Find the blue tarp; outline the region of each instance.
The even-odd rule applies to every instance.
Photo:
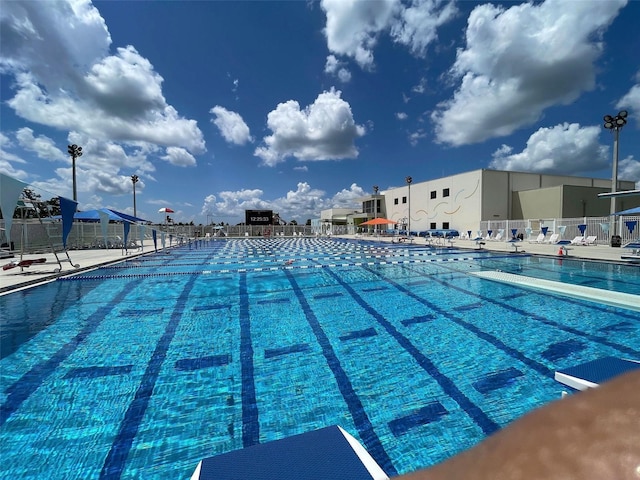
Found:
[[[149,222],[143,219],[131,216],[124,213],[109,209],[103,207],[103,209],[80,212],[75,213],[74,218],[76,220],[83,221],[96,222],[100,221],[100,211],[107,213],[110,221],[121,221],[125,220],[131,222]]]

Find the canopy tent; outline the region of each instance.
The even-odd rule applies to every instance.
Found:
[[[640,206],[638,207],[633,207],[633,208],[618,212],[617,212],[612,215],[640,215]]]
[[[75,220],[93,222],[97,222],[101,220],[100,213],[107,214],[109,221],[143,222],[147,223],[148,221],[143,219],[110,209],[105,208],[101,209],[95,210],[90,210],[82,212],[77,212],[73,215]]]

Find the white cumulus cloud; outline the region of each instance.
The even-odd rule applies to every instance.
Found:
[[[545,109],[553,105],[571,103],[583,92],[595,88],[595,62],[602,52],[601,35],[625,4],[626,0],[593,1],[547,0],[541,3],[530,2],[506,7],[484,4],[476,7],[469,16],[466,34],[466,48],[459,50],[450,74],[461,81],[452,98],[440,104],[432,115],[438,141],[454,145],[472,144],[491,138],[508,135],[519,128],[537,121]]]
[[[217,105],[209,111],[216,117],[211,120],[218,128],[221,134],[226,141],[237,145],[243,145],[249,142],[253,142],[253,138],[250,134],[250,129],[238,113],[228,110],[223,107]]]
[[[281,219],[288,222],[295,220],[300,224],[305,223],[307,219],[317,218],[318,212],[324,209],[333,208],[359,208],[358,198],[365,195],[364,190],[355,183],[329,197],[325,191],[314,188],[307,182],[299,182],[294,189],[288,191],[285,196],[269,200],[262,199],[264,192],[259,189],[248,189],[237,191],[226,191],[205,197],[201,212],[202,215],[213,216],[214,222],[227,221],[226,218],[244,218],[244,210],[249,209],[267,209],[279,214]]]
[[[438,0],[413,0],[409,1],[393,0],[364,1],[360,0],[321,0],[321,6],[326,14],[326,26],[324,30],[329,50],[333,53],[354,59],[363,69],[372,69],[374,64],[374,50],[381,34],[388,34],[394,42],[407,46],[413,55],[424,56],[429,45],[437,39],[437,28],[455,17],[457,10],[453,2]]]
[[[4,2],[2,15],[0,67],[3,73],[14,77],[14,96],[5,102],[19,116],[29,121],[61,130],[81,132],[93,138],[124,142],[148,142],[167,147],[175,146],[185,148],[196,154],[206,151],[202,132],[198,129],[196,121],[182,118],[175,109],[167,103],[162,93],[162,77],[155,71],[150,61],[140,55],[134,47],[117,48],[114,55],[109,50],[112,41],[104,21],[95,7],[87,0],[70,0],[50,2]]]
[[[598,138],[601,132],[601,127],[597,126],[582,127],[575,123],[571,124],[565,123],[553,127],[541,128],[530,136],[523,151],[518,153],[513,153],[513,147],[504,145],[493,154],[493,159],[489,166],[494,169],[513,171],[575,175],[598,171],[609,166],[609,147],[598,144]]]
[[[341,98],[341,92],[331,89],[320,94],[312,104],[302,110],[297,101],[291,100],[280,104],[268,114],[267,126],[273,133],[263,139],[264,145],[257,148],[254,154],[262,159],[264,165],[274,166],[291,156],[303,161],[332,160],[357,157],[358,153],[354,143],[355,139],[365,134],[365,128],[354,121],[350,105]]]
[[[178,147],[168,147],[166,150],[166,154],[161,158],[176,166],[187,167],[196,165],[196,160],[186,149]]]
[[[637,83],[631,87],[631,89],[617,102],[616,107],[620,109],[624,109],[629,111],[630,117],[636,119],[636,121],[640,120],[640,71],[636,76]]]

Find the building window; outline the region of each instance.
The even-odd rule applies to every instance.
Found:
[[[430,193],[430,197],[431,199],[435,199],[436,197],[436,191],[431,191]]]
[[[430,229],[432,229],[432,230],[437,228],[436,225],[436,224],[437,223],[433,222],[431,223],[430,224]]]
[[[449,223],[450,222],[443,222],[442,227],[444,229],[448,229],[450,228]]]
[[[373,214],[377,212],[379,212],[380,207],[380,203],[377,199],[375,200],[368,200],[363,202],[363,213]]]
[[[405,204],[407,203],[407,198],[408,197],[404,196],[402,198],[402,203]]]
[[[396,197],[394,200],[394,205],[398,205],[399,201],[398,197],[397,199]]]
[[[443,188],[443,197],[449,197],[450,193],[450,189],[449,188],[445,188],[444,190]]]

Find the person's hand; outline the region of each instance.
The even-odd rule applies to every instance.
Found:
[[[518,479],[529,480],[640,480],[640,370],[616,378],[597,388],[575,394],[553,402],[524,416],[469,450],[433,467],[396,478],[404,480],[514,480]]]

